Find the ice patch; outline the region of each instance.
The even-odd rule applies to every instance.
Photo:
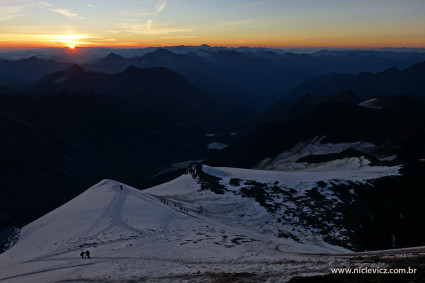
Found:
[[[383,108],[376,105],[381,101],[381,100],[377,98],[372,98],[372,99],[359,103],[358,105],[362,107],[374,109],[381,109]]]
[[[215,142],[211,143],[209,143],[207,147],[208,149],[217,150],[221,150],[227,147],[228,145],[226,144]]]
[[[391,155],[391,156],[380,158],[378,159],[381,161],[394,161],[397,157],[397,155]]]

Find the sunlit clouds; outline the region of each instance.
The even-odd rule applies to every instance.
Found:
[[[19,17],[25,16],[26,14],[23,8],[22,7],[14,6],[3,6],[1,9],[0,18],[0,22],[6,21],[12,19]]]
[[[148,19],[146,23],[147,23],[146,28],[150,30],[152,27],[154,18],[156,17],[165,9],[167,1],[165,0],[161,0],[159,1],[158,1],[155,7],[155,12],[153,17],[149,19]]]
[[[50,40],[55,42],[62,43],[66,46],[73,48],[76,46],[90,44],[90,42],[87,42],[83,40],[86,39],[93,38],[93,35],[87,35],[71,34],[67,34],[65,35],[55,35],[49,36]]]
[[[159,35],[179,33],[186,33],[191,32],[191,29],[182,27],[172,24],[156,24],[154,29],[153,26],[153,20],[148,20],[144,23],[130,22],[120,24],[119,27],[123,30],[130,33],[141,35]]]
[[[0,35],[0,44],[7,47],[17,47],[21,45],[29,44],[30,46],[39,47],[47,46],[64,47],[91,46],[96,46],[100,42],[104,43],[113,42],[117,39],[109,38],[102,38],[93,34],[28,34],[14,33],[10,33],[6,36]]]
[[[166,0],[161,0],[159,1],[158,1],[155,7],[155,16],[156,16],[164,10],[166,6],[167,2]]]
[[[75,18],[79,15],[70,10],[58,7],[57,7],[52,4],[51,3],[42,1],[43,2],[39,2],[41,6],[52,12],[61,14],[61,15],[72,18]]]
[[[153,29],[154,25],[154,21],[157,16],[165,9],[167,2],[166,0],[160,0],[156,2],[154,7],[150,9],[145,8],[134,11],[125,11],[121,14],[127,18],[117,25],[125,31],[130,33],[150,35],[155,35],[173,32],[172,30],[167,30],[160,27]]]

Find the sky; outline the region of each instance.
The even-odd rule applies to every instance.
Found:
[[[425,47],[425,0],[236,0],[52,0],[0,0],[0,48],[59,47],[89,46],[136,47],[208,44],[214,46],[314,47],[376,48],[381,47]]]

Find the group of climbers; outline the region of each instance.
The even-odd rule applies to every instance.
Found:
[[[85,257],[90,259],[90,254],[89,250],[85,250],[87,251],[82,251],[80,254],[81,258],[85,258]]]
[[[160,199],[161,203],[162,203],[168,206],[173,207],[176,209],[179,208],[181,212],[187,213],[189,212],[188,209],[187,209],[182,206],[175,203],[171,202],[164,198],[162,198]],[[202,205],[201,205],[198,210],[199,213],[201,213],[203,212],[203,208]]]

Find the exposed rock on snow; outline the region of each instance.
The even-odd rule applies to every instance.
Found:
[[[330,267],[347,267],[355,261],[356,267],[370,266],[370,262],[356,259],[356,254],[334,244],[349,243],[347,236],[351,233],[344,225],[344,216],[339,205],[350,203],[364,186],[373,186],[373,179],[380,175],[397,174],[398,168],[374,170],[366,165],[354,175],[347,174],[349,166],[324,179],[323,167],[312,170],[272,171],[229,168],[216,168],[193,163],[184,175],[170,182],[142,191],[130,187],[111,180],[103,180],[69,202],[22,228],[19,240],[12,248],[0,255],[0,282],[115,281],[148,280],[156,282],[182,281],[204,282],[225,274],[255,274],[263,279],[281,282],[299,274],[310,275],[329,273]],[[90,250],[91,258],[80,258],[79,253]],[[336,169],[339,165],[331,164],[327,168]],[[386,266],[377,262],[375,266]]]

